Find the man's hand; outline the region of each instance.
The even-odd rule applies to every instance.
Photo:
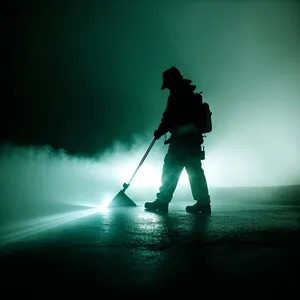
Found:
[[[158,129],[154,131],[154,136],[157,141],[162,135],[161,133]]]

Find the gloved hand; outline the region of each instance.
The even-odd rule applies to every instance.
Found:
[[[157,141],[162,135],[161,133],[158,129],[154,131],[154,136]]]

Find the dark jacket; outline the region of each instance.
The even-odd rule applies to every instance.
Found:
[[[197,110],[195,110],[195,100],[194,93],[196,86],[191,84],[192,80],[183,80],[182,82],[175,90],[171,90],[168,100],[167,105],[162,117],[161,122],[158,128],[159,132],[163,135],[168,132],[172,133],[179,127],[187,124],[196,122],[197,114]]]

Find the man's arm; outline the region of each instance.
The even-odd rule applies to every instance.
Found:
[[[171,112],[170,105],[170,96],[168,100],[167,106],[164,112],[160,123],[157,130],[154,133],[155,138],[158,139],[163,135],[167,133],[170,129],[170,110]]]

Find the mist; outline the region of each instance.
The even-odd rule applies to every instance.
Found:
[[[92,157],[70,155],[63,150],[55,151],[50,146],[38,147],[23,147],[10,144],[4,145],[0,148],[0,197],[1,225],[30,218],[50,215],[62,210],[62,205],[67,205],[73,209],[85,209],[100,206],[104,203],[108,204],[121,188],[124,182],[128,183],[152,139],[149,133],[145,138],[137,137],[134,143],[130,146],[120,143],[115,143],[114,147]],[[249,151],[240,148],[214,149],[207,142],[206,151],[206,158],[203,163],[209,187],[213,191],[217,188],[235,187],[258,187],[292,185],[299,184],[299,165],[293,164],[294,159],[290,157],[283,162],[277,164],[271,159],[267,159],[269,155],[266,150],[262,152],[260,146]],[[167,149],[162,140],[158,140],[136,175],[126,193],[139,205],[143,205],[144,201],[154,200],[160,184],[163,159]],[[188,179],[185,170],[181,177],[172,203],[176,205],[192,201]],[[244,204],[241,198],[234,202],[230,195],[224,202],[224,197],[215,196],[212,200],[214,204],[228,204],[233,203]],[[284,154],[281,150],[280,155]]]

